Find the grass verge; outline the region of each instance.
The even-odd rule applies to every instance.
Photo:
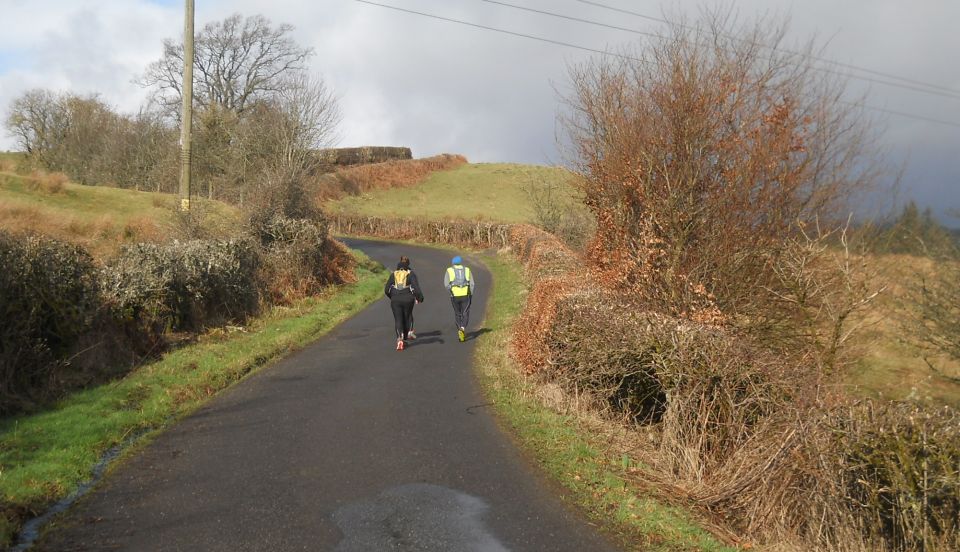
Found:
[[[263,365],[311,342],[379,297],[382,292],[382,270],[369,259],[361,258],[357,283],[331,290],[322,296],[309,298],[292,307],[277,309],[253,321],[242,331],[217,330],[204,336],[197,343],[172,352],[157,362],[146,365],[120,380],[74,394],[46,412],[3,420],[0,424],[0,490],[3,500],[0,516],[0,543],[9,544],[25,518],[40,513],[54,502],[68,495],[90,477],[94,466],[103,453],[138,432],[160,430],[194,410],[214,395]]]
[[[519,264],[504,256],[487,256],[483,260],[493,275],[494,286],[488,303],[485,325],[493,330],[479,342],[476,354],[481,384],[493,403],[500,418],[521,445],[555,480],[568,489],[577,505],[630,549],[650,551],[732,551],[699,525],[692,515],[678,508],[664,504],[648,492],[630,485],[629,473],[640,468],[627,456],[609,453],[596,433],[589,432],[573,416],[561,414],[547,407],[537,398],[534,384],[524,379],[509,356],[513,322],[522,308],[526,291]]]

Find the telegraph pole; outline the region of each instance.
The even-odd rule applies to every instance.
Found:
[[[186,0],[185,11],[184,44],[184,61],[182,91],[181,136],[181,167],[179,193],[181,211],[188,212],[190,208],[191,158],[192,105],[193,89],[194,41],[194,0]]]

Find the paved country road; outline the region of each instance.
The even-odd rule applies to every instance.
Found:
[[[404,352],[394,352],[393,322],[387,300],[380,300],[317,342],[236,385],[163,434],[112,472],[98,488],[79,503],[36,548],[43,550],[188,550],[475,551],[601,551],[615,549],[578,515],[565,506],[551,487],[501,432],[474,381],[470,366],[475,339],[458,343],[449,299],[442,287],[442,274],[451,254],[433,249],[349,240],[391,269],[401,254],[409,255],[427,299],[415,309],[417,340]],[[473,305],[472,330],[480,329],[491,275],[474,264],[479,293]]]

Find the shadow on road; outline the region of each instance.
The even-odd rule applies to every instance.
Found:
[[[433,331],[418,333],[416,339],[407,341],[406,347],[409,348],[416,346],[437,343],[443,344],[445,341],[441,338],[442,332],[438,330]]]
[[[479,329],[475,331],[469,332],[467,334],[467,341],[471,340],[476,339],[482,335],[488,333],[492,331],[492,329],[484,327]]]

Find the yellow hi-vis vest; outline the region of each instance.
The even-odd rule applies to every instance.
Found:
[[[461,297],[469,295],[470,291],[471,272],[469,267],[463,267],[458,265],[458,267],[447,267],[447,273],[448,279],[451,283],[450,290],[453,297]],[[456,270],[456,268],[462,268],[462,271]]]

